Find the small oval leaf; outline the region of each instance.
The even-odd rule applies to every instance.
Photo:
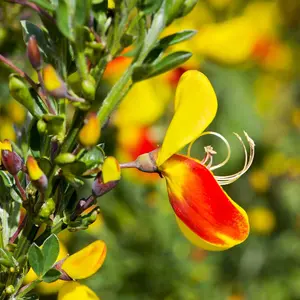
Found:
[[[57,259],[59,252],[59,243],[58,239],[55,234],[52,234],[46,239],[42,247],[42,251],[44,258],[44,267],[43,272],[44,274],[53,266]]]
[[[44,267],[44,257],[42,251],[34,242],[29,249],[28,253],[28,257],[30,265],[34,271],[38,276],[42,275]]]

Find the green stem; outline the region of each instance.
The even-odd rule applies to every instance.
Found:
[[[113,87],[107,96],[104,100],[98,114],[98,118],[99,118],[101,124],[104,124],[107,119],[110,115],[114,109],[122,99],[125,96],[124,91],[129,84],[131,80],[131,76],[133,71],[133,65],[131,65],[120,79]]]
[[[61,149],[61,153],[64,153],[72,150],[72,145],[73,145],[80,130],[83,124],[86,112],[79,110],[77,110],[75,114],[73,122],[70,129],[69,133],[64,141],[62,146]]]
[[[123,75],[119,80],[113,87],[107,96],[104,100],[98,114],[98,118],[101,124],[104,124],[107,119],[111,114],[116,107],[125,96],[131,87],[131,76],[133,72],[135,67],[141,65],[148,54],[156,43],[158,39],[160,34],[165,27],[165,23],[164,8],[162,4],[161,10],[155,15],[152,25],[149,30],[142,48],[140,53],[135,62],[132,63]]]
[[[35,288],[38,284],[42,282],[42,280],[38,279],[37,279],[33,281],[28,284],[22,288],[20,293],[19,293],[16,298],[17,300],[19,299],[23,299],[21,298]]]

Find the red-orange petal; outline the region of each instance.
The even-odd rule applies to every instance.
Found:
[[[181,155],[174,155],[159,167],[162,174],[166,179],[170,202],[176,215],[179,226],[183,233],[190,241],[198,246],[207,250],[218,251],[230,248],[244,241],[247,237],[249,233],[249,225],[247,213],[229,197],[217,182],[212,173],[203,165],[197,160]]]

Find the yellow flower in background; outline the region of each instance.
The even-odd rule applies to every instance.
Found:
[[[12,121],[7,117],[4,117],[0,118],[0,140],[2,140],[7,139],[12,141],[16,141],[16,134],[14,129],[14,125]]]
[[[100,299],[91,289],[84,285],[82,285],[76,282],[67,282],[59,291],[58,296],[58,300],[100,300]]]
[[[270,179],[268,174],[263,170],[255,170],[251,172],[249,176],[249,180],[251,185],[255,191],[260,192],[262,193],[267,191],[270,187]]]
[[[97,240],[86,247],[75,253],[67,258],[63,264],[62,269],[73,279],[83,279],[91,276],[96,273],[103,263],[105,259],[106,255],[106,245],[103,241]]]
[[[214,22],[198,27],[199,33],[193,38],[193,51],[194,53],[216,61],[227,64],[239,64],[251,60],[255,61],[265,68],[272,70],[280,70],[285,71],[289,70],[292,64],[292,53],[290,47],[282,43],[278,37],[276,30],[279,21],[276,3],[270,2],[255,2],[248,5],[242,15],[218,23]]]
[[[264,235],[270,234],[274,229],[276,225],[276,219],[274,213],[269,209],[265,207],[261,206],[257,206],[257,207],[250,208],[248,211],[249,221],[253,232]]]
[[[20,104],[17,101],[13,100],[6,105],[6,107],[7,113],[12,122],[18,125],[23,125],[24,122],[27,114],[26,109]]]
[[[231,4],[235,2],[235,0],[208,0],[209,3],[215,8],[220,10],[225,8]]]
[[[159,76],[151,79],[136,83],[128,93],[120,105],[114,116],[114,124],[119,127],[134,126],[145,126],[152,125],[163,113],[167,104],[170,99],[171,93],[171,89],[167,85],[162,83],[161,78],[163,77]]]

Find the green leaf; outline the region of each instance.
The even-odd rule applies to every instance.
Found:
[[[84,25],[86,22],[89,16],[91,5],[91,1],[89,0],[81,1],[83,0],[76,0],[76,6],[75,17],[75,21],[77,25]]]
[[[0,177],[2,178],[3,182],[6,187],[11,188],[13,185],[13,179],[7,172],[1,171],[0,172]]]
[[[49,283],[53,282],[59,279],[61,275],[61,272],[56,269],[52,268],[54,269],[50,269],[42,278],[43,281]]]
[[[43,8],[52,12],[53,10],[54,12],[54,7],[46,0],[33,0],[29,1],[32,2],[36,4],[42,8]]]
[[[193,37],[197,32],[197,30],[184,30],[167,36],[163,38],[158,42],[159,46],[165,48],[165,49],[170,46],[180,43],[189,39]]]
[[[28,253],[28,257],[30,265],[36,274],[39,276],[43,274],[44,264],[44,257],[41,249],[34,243],[33,243],[29,249]]]
[[[37,41],[40,51],[47,57],[54,55],[54,52],[47,40],[48,40],[48,34],[36,25],[28,21],[24,20],[23,20],[21,21],[20,21],[22,28],[23,38],[26,45],[28,41],[30,36],[34,35]]]
[[[47,134],[51,136],[54,135],[60,135],[64,133],[65,131],[65,127],[64,129],[65,123],[65,117],[62,115],[56,115],[46,114],[44,115],[43,116],[43,120],[46,124],[47,126]]]
[[[44,267],[43,272],[44,274],[53,266],[57,259],[59,252],[59,243],[58,239],[54,233],[47,238],[43,244],[42,249],[42,253],[44,257]]]
[[[86,152],[79,158],[79,161],[84,163],[86,165],[86,169],[90,169],[94,167],[96,167],[104,161],[105,154],[102,148],[97,146]]]
[[[150,52],[144,61],[144,63],[153,63],[157,58],[161,56],[166,49],[170,46],[180,43],[189,39],[193,37],[197,32],[196,30],[184,30],[165,37],[158,41],[157,45]]]
[[[76,189],[77,189],[81,188],[84,184],[84,182],[80,179],[79,178],[74,176],[73,174],[65,172],[64,174],[63,172],[63,175],[66,180],[70,185]]]
[[[192,55],[192,53],[184,51],[179,51],[171,54],[163,58],[159,61],[157,63],[151,64],[145,64],[139,67],[136,67],[133,72],[132,79],[135,83],[136,82],[152,77],[159,75],[177,67],[189,59]]]
[[[76,161],[71,163],[63,165],[61,167],[63,171],[63,175],[65,175],[65,173],[70,173],[74,175],[79,176],[87,170],[87,168],[84,162],[78,161]]]
[[[67,0],[59,0],[57,9],[56,10],[56,15],[57,25],[62,34],[70,40],[74,42],[75,41],[74,32],[73,15],[71,9],[66,1]]]
[[[29,129],[29,146],[32,152],[35,157],[39,157],[40,156],[41,142],[40,135],[37,128],[37,120],[35,119],[33,119],[30,124]]]
[[[16,299],[21,300],[38,300],[39,298],[40,297],[36,294],[27,294],[25,295],[20,298],[19,297]]]
[[[162,3],[162,0],[139,0],[137,4],[138,8],[143,11],[143,13],[147,15],[149,14],[153,14],[158,11]]]
[[[45,156],[42,157],[38,159],[38,164],[39,166],[46,175],[49,173],[52,167],[52,164],[49,158]]]

